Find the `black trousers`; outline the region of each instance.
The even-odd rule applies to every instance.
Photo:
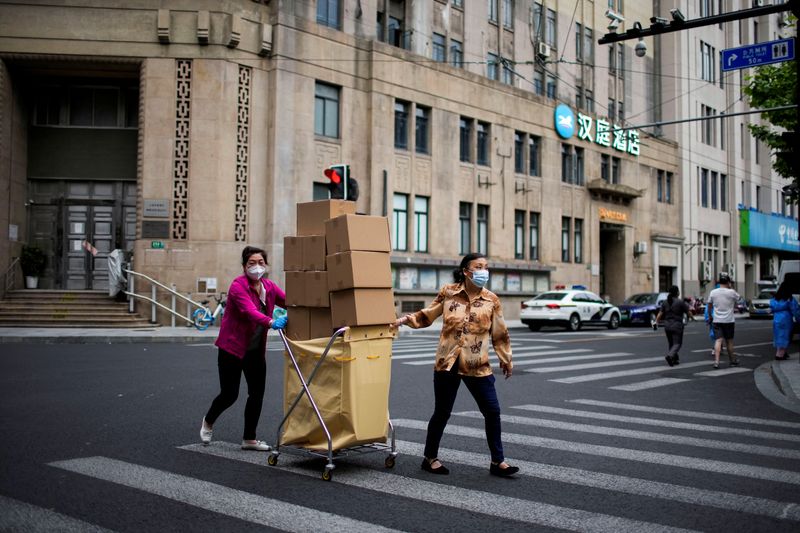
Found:
[[[666,328],[665,331],[669,347],[668,354],[669,357],[678,357],[679,353],[678,353],[682,345],[682,340],[684,331],[683,328]]]
[[[221,391],[213,401],[205,417],[206,423],[213,425],[222,412],[234,404],[238,398],[241,375],[244,374],[248,389],[248,397],[246,402],[244,415],[245,421],[243,436],[243,440],[256,440],[256,428],[260,417],[265,389],[266,369],[266,361],[264,356],[259,350],[247,351],[243,359],[219,348],[218,363],[220,387]]]

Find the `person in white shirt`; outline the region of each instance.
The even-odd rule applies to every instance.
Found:
[[[735,323],[734,312],[735,306],[740,298],[739,294],[731,288],[731,279],[727,273],[721,272],[718,277],[719,287],[711,291],[708,301],[710,307],[709,318],[715,335],[714,356],[714,368],[718,370],[721,347],[724,339],[726,344],[730,365],[735,367],[739,365],[738,359],[734,352],[734,329]]]

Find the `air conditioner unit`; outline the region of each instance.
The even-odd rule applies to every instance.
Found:
[[[645,241],[638,241],[634,243],[634,253],[638,255],[647,253],[648,249],[648,243]]]
[[[700,261],[700,271],[699,273],[700,281],[710,281],[712,278],[712,265],[711,261]]]
[[[736,264],[734,263],[730,263],[725,265],[725,271],[728,273],[731,280],[734,281],[736,280]]]
[[[544,58],[548,58],[550,56],[551,50],[549,45],[543,42],[539,42],[538,44],[537,42],[537,53],[540,57]]]

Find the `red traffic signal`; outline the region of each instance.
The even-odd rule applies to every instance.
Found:
[[[339,184],[342,182],[343,177],[337,167],[331,167],[324,170],[324,174],[332,183]]]

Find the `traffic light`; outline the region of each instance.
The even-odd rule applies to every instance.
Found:
[[[359,193],[358,189],[358,185],[355,179],[350,177],[350,170],[349,165],[341,164],[329,166],[324,172],[325,177],[331,182],[328,185],[331,199],[346,199],[352,201],[356,201]]]

